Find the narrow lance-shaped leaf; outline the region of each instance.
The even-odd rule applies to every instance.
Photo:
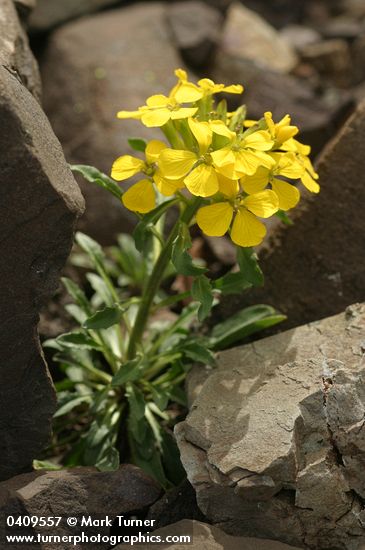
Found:
[[[201,275],[195,279],[192,286],[191,293],[194,300],[200,302],[200,306],[198,312],[198,318],[201,323],[205,318],[207,318],[211,311],[213,304],[213,300],[212,287],[210,281],[205,275]]]
[[[95,184],[107,190],[108,191],[120,200],[123,194],[122,190],[115,181],[105,174],[101,172],[94,167],[86,165],[70,165],[71,170],[74,172],[80,173],[87,181]]]
[[[106,329],[114,325],[119,324],[122,318],[124,311],[119,305],[114,305],[116,306],[106,307],[102,310],[98,311],[93,315],[88,318],[83,324],[83,327],[90,330],[95,330]]]
[[[264,277],[260,267],[259,267],[257,255],[252,248],[237,247],[237,260],[242,274],[246,279],[250,283],[255,287],[263,285],[264,281]]]
[[[138,138],[129,138],[128,141],[128,143],[133,150],[141,152],[145,152],[146,146],[147,148],[147,143],[144,139]]]
[[[188,225],[181,223],[179,233],[173,244],[172,253],[172,262],[176,269],[177,273],[187,276],[198,276],[207,271],[204,267],[198,266],[194,264],[191,255],[186,251],[192,247]]]

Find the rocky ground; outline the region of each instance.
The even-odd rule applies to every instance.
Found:
[[[147,2],[108,0],[37,0],[9,0],[0,0],[0,161],[4,194],[1,249],[2,253],[0,306],[5,320],[1,334],[0,455],[0,514],[54,512],[55,498],[60,515],[121,512],[155,520],[162,533],[194,533],[194,548],[281,550],[297,547],[318,550],[363,550],[365,546],[364,427],[365,395],[363,390],[364,306],[351,304],[364,301],[365,275],[364,235],[365,111],[365,6],[364,0],[278,0]],[[39,309],[57,287],[59,273],[69,252],[75,221],[84,208],[82,200],[62,153],[70,163],[93,164],[108,173],[115,157],[127,152],[127,136],[147,137],[133,121],[116,121],[116,110],[136,108],[155,92],[167,93],[174,81],[173,71],[178,66],[188,69],[192,77],[210,76],[217,81],[243,83],[250,116],[255,117],[270,109],[277,118],[289,112],[316,156],[323,191],[313,200],[304,195],[292,226],[271,227],[269,241],[259,250],[267,284],[251,300],[268,302],[289,315],[286,327],[300,327],[221,354],[217,371],[194,371],[188,383],[191,406],[187,420],[176,429],[189,482],[163,496],[156,485],[136,468],[124,466],[116,473],[101,474],[87,468],[69,472],[25,473],[49,435],[54,394],[40,348],[36,328]],[[78,223],[80,228],[104,243],[111,243],[118,232],[131,230],[134,220],[104,192],[81,183],[86,202],[86,213]],[[217,272],[231,269],[235,259],[228,241],[209,239],[194,246]],[[56,299],[48,308],[41,327],[44,335],[56,336],[63,328]],[[245,304],[245,300],[222,303],[215,318],[226,318]],[[43,87],[42,95],[38,68],[27,42],[26,27],[39,64]],[[40,100],[54,130],[39,106]]]

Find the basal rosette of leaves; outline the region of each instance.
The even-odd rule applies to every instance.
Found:
[[[192,363],[215,365],[214,352],[233,345],[253,333],[280,322],[285,318],[268,305],[257,305],[245,309],[217,326],[208,334],[199,326],[209,315],[212,309],[226,294],[238,294],[264,283],[253,248],[262,242],[267,232],[262,220],[275,215],[290,224],[286,212],[299,204],[301,184],[312,193],[319,193],[318,177],[309,159],[310,147],[297,141],[298,128],[292,124],[289,115],[276,122],[268,111],[257,121],[247,119],[245,106],[228,113],[226,100],[214,101],[217,94],[242,94],[243,86],[218,84],[206,78],[194,83],[189,81],[186,72],[178,68],[176,84],[168,96],[160,94],[149,97],[144,105],[133,112],[119,111],[118,119],[133,118],[150,128],[161,128],[161,140],[130,139],[129,144],[136,154],[120,156],[113,164],[110,177],[89,166],[72,166],[74,170],[112,194],[128,209],[136,213],[138,220],[133,236],[122,235],[117,246],[108,254],[92,239],[80,233],[75,240],[83,252],[83,264],[89,268],[87,294],[71,280],[63,280],[75,303],[66,307],[79,326],[75,330],[45,344],[56,349],[56,358],[66,379],[58,383],[59,407],[55,417],[54,443],[48,455],[62,452],[64,465],[95,465],[101,469],[116,469],[121,461],[130,461],[140,466],[166,487],[179,482],[183,474],[172,432],[173,425],[185,405],[183,381]],[[227,234],[237,248],[237,269],[213,280],[206,266],[193,260],[189,252],[191,245],[190,229],[195,224],[208,236],[222,237]],[[171,291],[171,283],[177,275],[188,277],[191,283],[189,291],[178,294]],[[173,308],[180,314],[172,320],[157,321],[157,313]],[[170,229],[166,228],[166,216],[169,210],[174,223]],[[128,187],[122,182],[140,175],[137,182]]]

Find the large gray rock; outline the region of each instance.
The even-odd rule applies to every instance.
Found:
[[[127,143],[127,137],[161,138],[162,134],[158,130],[152,131],[136,120],[117,120],[116,113],[120,110],[134,110],[145,103],[146,98],[157,93],[167,93],[176,81],[174,70],[182,64],[170,41],[170,32],[166,19],[166,6],[161,3],[150,2],[135,5],[86,18],[60,28],[52,36],[41,67],[44,90],[44,105],[53,127],[63,146],[67,160],[71,163],[94,165],[108,174],[116,157],[131,151]],[[130,229],[135,217],[120,205],[117,200],[102,189],[82,183],[82,190],[85,196],[87,208],[80,229],[104,242],[110,242],[118,232]]]
[[[92,13],[110,6],[114,4],[123,3],[124,0],[38,0],[36,8],[32,14],[29,22],[31,32],[44,32],[49,30],[56,26],[73,19]]]
[[[298,61],[295,51],[287,41],[272,27],[256,13],[250,10],[240,3],[236,2],[229,7],[227,14],[227,18],[224,26],[221,47],[223,52],[230,56],[246,59],[253,60],[260,66],[283,73],[288,73],[295,67]]]
[[[0,65],[4,66],[18,78],[22,83],[36,98],[40,99],[41,88],[39,70],[34,58],[29,47],[27,36],[19,21],[17,13],[14,4],[12,0],[0,0]]]
[[[230,534],[277,539],[287,543],[319,550],[360,550],[365,544],[365,481],[364,477],[365,455],[365,433],[364,429],[365,389],[364,347],[365,337],[365,305],[354,305],[342,314],[274,336],[220,354],[217,367],[206,379],[185,421],[177,426],[176,432],[182,459],[190,481],[196,490],[198,505],[209,520]]]
[[[291,215],[295,225],[288,227],[280,224],[272,234],[261,254],[261,266],[265,275],[265,284],[263,288],[251,293],[249,298],[253,303],[266,302],[274,305],[288,316],[285,327],[295,326],[338,313],[351,304],[365,299],[365,265],[364,242],[365,220],[363,209],[365,198],[365,102],[363,102],[321,155],[317,166],[321,188],[319,195],[304,196],[299,206]],[[222,315],[227,316],[247,302],[246,300],[226,300],[222,307]]]
[[[192,0],[173,3],[167,7],[167,19],[170,26],[175,46],[180,52],[183,58],[189,65],[198,69],[202,69],[211,61],[212,56],[220,41],[221,35],[221,28],[223,24],[223,15],[215,8],[202,1]]]
[[[0,543],[5,543],[5,536],[13,534],[46,535],[80,535],[82,531],[88,536],[109,535],[111,530],[109,525],[97,525],[97,521],[107,518],[112,522],[117,515],[143,512],[159,497],[161,490],[158,484],[136,467],[131,465],[122,465],[118,471],[110,472],[99,472],[94,468],[77,468],[66,470],[45,472],[41,471],[20,475],[7,481],[0,483]],[[7,516],[19,516],[53,517],[58,516],[62,518],[58,526],[53,527],[37,525],[33,528],[5,528]],[[74,544],[71,539],[68,544],[62,544],[62,550],[83,549],[85,544]],[[82,517],[95,519],[96,526],[82,526],[80,521]],[[88,544],[89,548],[97,550],[110,547],[109,543]],[[54,550],[57,544],[50,542],[35,547],[44,550]],[[77,525],[69,526],[66,521],[68,517],[76,517],[78,521]]]
[[[233,537],[226,534],[216,527],[201,522],[190,520],[183,520],[155,531],[152,536],[159,536],[163,541],[167,537],[182,537],[189,537],[189,542],[180,542],[157,544],[135,544],[131,545],[125,544],[116,547],[116,550],[150,550],[151,546],[157,550],[191,550],[192,547],[195,550],[298,550],[300,549],[274,541],[242,537]]]
[[[41,350],[37,333],[38,313],[43,304],[57,288],[59,275],[71,248],[75,220],[83,211],[83,200],[75,181],[65,162],[60,145],[53,133],[46,117],[33,97],[6,67],[0,67],[0,118],[1,122],[0,145],[1,200],[0,211],[1,256],[0,271],[0,300],[1,320],[0,347],[0,480],[30,469],[32,461],[49,440],[51,419],[55,406],[55,394]]]

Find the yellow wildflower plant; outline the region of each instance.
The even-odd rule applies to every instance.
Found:
[[[123,181],[141,172],[144,177],[124,192],[122,202],[127,208],[140,214],[145,214],[155,209],[167,197],[175,198],[183,210],[185,205],[192,201],[195,205],[195,218],[201,230],[208,235],[220,236],[229,233],[233,242],[241,247],[252,247],[261,243],[266,233],[265,225],[259,220],[294,208],[300,200],[300,192],[296,185],[300,182],[311,192],[319,192],[318,177],[309,159],[310,147],[302,144],[296,139],[299,129],[292,124],[290,116],[286,115],[278,121],[274,121],[272,113],[267,111],[260,120],[246,119],[244,106],[228,114],[224,101],[216,105],[213,97],[217,94],[240,94],[244,90],[240,84],[228,85],[215,83],[207,77],[195,83],[190,81],[184,69],[176,69],[177,82],[168,95],[158,94],[147,98],[146,104],[131,112],[119,111],[118,118],[138,118],[147,127],[159,127],[165,137],[165,141],[153,140],[145,145],[145,160],[127,154],[118,158],[113,164],[111,176],[117,181]]]

